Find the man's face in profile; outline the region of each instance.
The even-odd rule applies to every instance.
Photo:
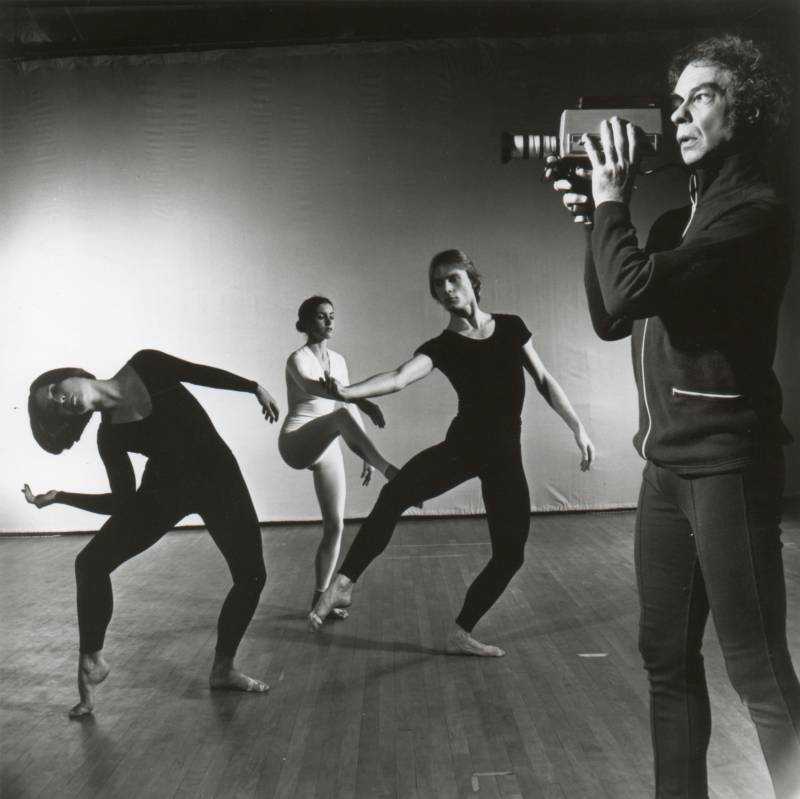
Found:
[[[672,97],[674,110],[670,119],[676,126],[676,137],[684,164],[689,165],[696,164],[723,144],[732,140],[734,135],[728,96],[731,80],[730,72],[715,65],[692,63],[683,70],[673,90]]]

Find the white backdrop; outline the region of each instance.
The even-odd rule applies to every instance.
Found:
[[[137,349],[151,347],[237,372],[268,386],[285,409],[284,362],[303,339],[294,331],[295,308],[310,293],[327,294],[336,306],[338,332],[331,346],[346,356],[353,380],[393,367],[446,324],[446,316],[427,294],[426,263],[439,250],[456,246],[469,252],[485,273],[483,307],[521,315],[534,333],[534,345],[567,393],[596,442],[599,456],[592,473],[582,474],[571,434],[530,385],[524,416],[524,452],[536,510],[607,508],[634,505],[642,465],[631,445],[636,410],[628,343],[601,343],[591,332],[582,286],[583,233],[570,224],[549,187],[538,183],[538,166],[499,163],[499,133],[505,129],[554,130],[560,110],[581,94],[651,94],[674,40],[664,33],[659,38],[625,35],[615,51],[607,39],[439,42],[292,48],[163,57],[76,60],[28,65],[23,73],[2,75],[0,190],[4,195],[0,250],[3,273],[2,402],[0,409],[0,531],[96,529],[103,518],[58,505],[39,511],[25,504],[18,490],[26,480],[37,490],[106,491],[108,484],[95,447],[95,419],[74,449],[56,458],[38,449],[29,432],[26,408],[27,386],[38,373],[57,366],[76,364],[107,378]],[[290,470],[278,457],[277,428],[266,425],[252,396],[192,387],[238,457],[262,521],[319,518],[310,473]],[[389,425],[374,438],[389,459],[400,462],[441,438],[455,410],[455,395],[439,372],[382,403]],[[636,198],[635,220],[644,229],[659,211],[683,202],[682,178],[664,175],[642,182]],[[484,510],[476,481],[426,504],[424,513],[475,513]],[[366,515],[380,486],[359,487],[360,462],[348,456],[348,517]],[[630,63],[654,64],[631,78]]]

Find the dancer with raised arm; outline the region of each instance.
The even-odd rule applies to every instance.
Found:
[[[448,327],[437,337],[422,344],[411,358],[396,369],[349,386],[341,385],[331,374],[324,382],[327,391],[348,402],[396,392],[428,375],[435,366],[445,374],[458,394],[458,410],[444,441],[415,455],[381,491],[379,499],[352,544],[340,570],[309,616],[310,626],[317,631],[333,608],[349,604],[354,583],[389,543],[398,519],[408,507],[443,493],[475,476],[481,480],[492,549],[491,559],[471,585],[446,645],[449,651],[482,656],[503,656],[503,649],[479,642],[470,634],[479,620],[493,605],[523,562],[530,517],[530,498],[521,457],[521,413],[525,390],[524,369],[531,374],[540,393],[571,429],[581,453],[581,469],[588,470],[594,455],[593,445],[559,384],[548,372],[531,344],[531,334],[519,316],[486,313],[479,306],[481,278],[469,256],[458,250],[447,250],[436,255],[429,266],[429,286],[432,296],[451,315]]]
[[[312,609],[329,584],[338,559],[341,544],[346,496],[346,484],[343,458],[339,443],[340,436],[352,451],[363,459],[362,484],[366,486],[370,481],[373,468],[377,468],[388,480],[399,471],[383,458],[364,431],[358,407],[379,427],[385,426],[383,414],[377,405],[365,399],[337,408],[339,401],[325,390],[319,380],[328,373],[340,384],[347,385],[349,380],[345,359],[327,345],[334,332],[335,312],[330,300],[321,296],[311,296],[300,305],[296,329],[307,336],[307,343],[291,354],[287,361],[286,372],[288,410],[279,437],[279,450],[284,461],[293,469],[311,469],[323,523],[323,533],[315,558],[315,589],[311,603]],[[346,618],[348,613],[345,607],[336,607],[331,611],[336,618]]]
[[[198,512],[228,564],[234,582],[219,614],[216,650],[210,676],[211,688],[261,692],[269,690],[265,683],[242,674],[234,667],[234,656],[257,605],[266,578],[259,523],[237,461],[203,409],[182,382],[255,394],[269,422],[278,420],[279,410],[271,394],[258,384],[221,369],[194,364],[154,350],[139,351],[110,379],[100,380],[84,370],[72,368],[55,369],[41,375],[31,384],[28,407],[33,436],[45,450],[57,455],[77,442],[94,411],[103,415],[97,434],[98,450],[108,473],[110,494],[80,494],[58,491],[34,495],[26,483],[23,492],[27,500],[39,508],[57,503],[111,516],[75,560],[80,648],[78,675],[79,702],[69,713],[75,719],[93,712],[96,686],[108,676],[109,668],[103,654],[104,636],[112,614],[113,602],[110,572],[154,544],[184,516]],[[128,453],[137,452],[148,458],[139,489]]]

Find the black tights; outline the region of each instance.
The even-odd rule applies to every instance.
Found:
[[[146,469],[141,488],[109,519],[76,558],[75,565],[81,654],[102,650],[106,629],[112,616],[113,600],[110,573],[120,565],[153,545],[182,518],[193,512],[199,513],[228,565],[234,582],[223,604],[218,621],[217,654],[233,657],[255,610],[266,579],[260,529],[250,496],[235,461],[203,477],[202,484],[189,488],[176,482],[152,477],[153,471]]]
[[[339,572],[355,582],[367,567],[388,545],[397,522],[407,508],[441,494],[474,477],[480,478],[492,546],[492,557],[468,589],[462,609],[455,622],[469,632],[500,596],[515,573],[522,566],[530,519],[530,501],[528,487],[522,465],[519,440],[515,438],[511,443],[498,441],[476,447],[449,440],[425,450],[413,457],[392,480],[384,486],[376,504],[354,540]]]
[[[786,599],[779,528],[783,482],[783,455],[780,449],[761,453],[745,471],[699,477],[683,477],[649,462],[645,468],[637,517],[636,562],[641,608],[640,647],[649,677],[657,798],[662,799],[707,799],[706,756],[711,730],[711,714],[701,649],[707,617],[711,611],[730,680],[751,713],[777,798],[794,799],[800,796],[800,689],[786,640]]]

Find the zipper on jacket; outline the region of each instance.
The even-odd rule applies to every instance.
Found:
[[[696,211],[698,200],[697,178],[695,173],[691,173],[689,180],[689,193],[691,204],[691,209],[690,216],[682,232],[681,237],[683,240],[690,226]]]
[[[649,321],[649,317],[645,319],[642,337],[640,360],[641,382],[642,397],[647,417],[647,428],[641,444],[641,451],[642,457],[646,459],[646,446],[653,427],[652,415],[647,396],[645,368],[645,352],[647,328]],[[698,201],[697,178],[693,172],[689,179],[689,192],[691,203],[691,209],[690,216],[681,234],[681,238],[684,238],[694,217]],[[673,388],[673,395],[680,390]]]
[[[649,318],[645,318],[642,337],[640,361],[642,396],[647,416],[647,429],[642,440],[641,451],[642,457],[646,459],[646,444],[652,429],[652,418],[647,397],[645,370],[645,351],[646,337]]]
[[[680,389],[672,386],[671,392],[673,397],[691,397],[715,399],[726,400],[740,399],[744,395],[737,393],[723,393],[705,392]]]

